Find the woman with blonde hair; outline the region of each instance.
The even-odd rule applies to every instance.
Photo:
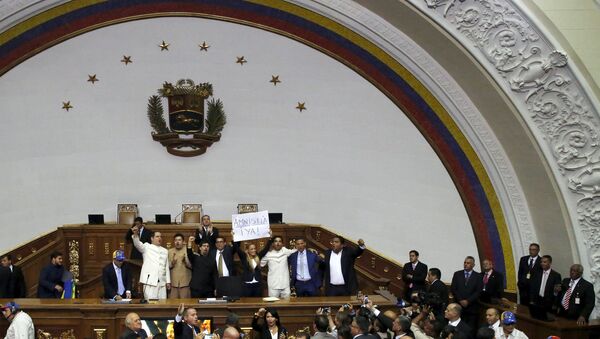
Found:
[[[242,297],[261,297],[262,295],[261,273],[260,260],[268,251],[271,245],[269,241],[261,251],[257,253],[256,245],[252,243],[247,243],[244,250],[241,249],[240,242],[233,242],[233,250],[238,254],[242,268],[242,274],[241,274],[243,283],[242,288]]]

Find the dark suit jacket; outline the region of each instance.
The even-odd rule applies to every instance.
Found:
[[[212,234],[207,235],[206,231],[205,231],[203,226],[200,226],[200,229],[196,229],[195,234],[195,243],[198,245],[207,240],[209,244],[211,249],[215,247],[216,239],[219,235],[219,230],[215,227],[213,226],[212,230]]]
[[[480,300],[484,302],[489,303],[494,299],[501,299],[504,291],[504,276],[499,272],[494,269],[488,280],[487,284],[484,284],[483,281],[486,273],[484,272],[481,273],[482,279],[482,291],[480,296]]]
[[[428,270],[428,266],[422,262],[418,262],[414,271],[412,267],[412,263],[409,262],[403,265],[402,272],[402,279],[404,282],[406,291],[405,296],[407,300],[410,300],[410,294],[413,292],[426,289],[425,285],[425,281],[427,274]],[[413,276],[412,279],[407,277],[409,274]],[[412,288],[409,287],[411,283],[414,284]]]
[[[252,323],[252,327],[258,336],[254,336],[255,339],[272,339],[271,334],[265,320],[261,323],[258,322],[258,317],[254,316]],[[279,326],[278,331],[278,339],[281,339],[283,334],[287,337],[288,334],[287,331],[283,326]]]
[[[104,298],[111,299],[118,294],[118,283],[116,273],[113,266],[113,261],[103,268],[102,274],[102,278],[104,289]],[[128,264],[124,262],[121,268],[121,273],[123,282],[125,289],[132,291],[132,276],[131,271]],[[120,297],[125,297],[125,291]]]
[[[62,281],[62,277],[65,270],[63,266],[57,266],[50,264],[43,268],[40,274],[38,285],[38,289],[37,294],[38,298],[60,298],[61,293],[54,289],[56,285],[64,286],[64,282]]]
[[[520,258],[518,270],[518,286],[521,293],[526,292],[524,293],[529,293],[529,288],[530,280],[534,273],[542,270],[540,265],[542,257],[538,256],[532,268],[529,267],[529,260],[530,256],[528,255]],[[528,272],[530,275],[530,279],[527,279]]]
[[[464,308],[464,312],[476,312],[478,309],[478,300],[483,287],[482,274],[473,270],[469,279],[465,284],[464,270],[461,270],[454,273],[451,284],[451,291],[457,303],[462,300],[467,300],[469,304],[468,308]]]
[[[229,276],[235,276],[236,274],[235,270],[236,270],[234,263],[233,256],[234,251],[232,247],[233,246],[226,245],[223,250],[223,262],[226,266],[229,272]],[[209,257],[214,261],[217,266],[216,262],[217,252],[218,252],[216,248],[210,248],[209,255]]]
[[[9,292],[9,298],[26,298],[26,286],[23,273],[20,267],[13,265],[13,270],[10,275]]]
[[[186,323],[183,320],[179,322],[174,322],[174,326],[173,327],[174,329],[175,339],[194,339],[194,332],[192,328]],[[198,326],[194,326],[196,333],[200,333],[200,329]]]
[[[11,272],[10,274],[10,269],[6,267],[0,266],[0,298],[9,298],[9,297],[10,289],[9,291],[10,278]]]
[[[119,339],[133,339],[139,337],[143,339],[147,338],[148,336],[145,330],[144,329],[140,329],[140,330],[137,334],[130,329],[128,328],[126,328],[124,332],[120,335]]]
[[[595,305],[595,297],[594,288],[592,284],[581,277],[570,297],[569,309],[565,310],[562,306],[562,300],[564,295],[569,287],[570,278],[567,278],[562,281],[562,290],[557,299],[559,315],[572,319],[577,319],[580,315],[587,319],[588,319]],[[580,303],[576,305],[575,298],[579,298]]]
[[[233,242],[233,248],[234,252],[237,253],[240,260],[240,264],[242,268],[242,282],[249,282],[254,279],[260,283],[262,278],[261,275],[261,268],[259,262],[253,270],[248,263],[246,252],[240,248],[240,242]],[[267,243],[263,249],[259,252],[257,254],[260,260],[268,252],[270,247],[270,243]]]
[[[360,256],[365,250],[358,247],[355,248],[351,247],[345,246],[342,251],[341,264],[342,274],[344,278],[345,284],[349,292],[353,294],[357,291],[358,287],[358,283],[355,270],[354,265],[356,258]],[[330,249],[325,252],[325,258],[322,264],[324,271],[324,279],[325,289],[329,288],[330,280],[330,270],[329,263],[331,255],[332,250]]]
[[[438,280],[434,281],[429,287],[428,292],[431,293],[437,294],[440,298],[444,305],[443,308],[448,305],[449,299],[449,293],[447,285],[438,279]]]
[[[542,283],[543,271],[537,271],[530,280],[530,291],[531,301],[535,302],[538,305],[544,307],[547,311],[551,311],[553,306],[556,304],[556,297],[554,294],[554,286],[561,283],[561,275],[557,272],[551,269],[548,277],[544,291],[544,296],[542,297],[539,296],[539,291]]]
[[[466,336],[468,338],[472,338],[472,330],[470,326],[462,319],[461,320],[457,325],[456,328],[458,332],[460,332]]]
[[[193,252],[189,247],[186,251],[192,267],[192,278],[190,282],[190,288],[192,291],[192,297],[196,297],[200,295],[209,295],[214,293],[216,280],[218,276],[217,270],[214,259],[209,256],[211,255],[202,256]]]
[[[305,249],[308,267],[309,273],[311,277],[311,282],[317,292],[321,286],[321,274],[320,267],[322,259],[318,255],[307,249]],[[291,279],[290,280],[291,286],[295,286],[297,274],[297,264],[298,252],[295,252],[288,257],[288,264],[290,268]]]
[[[151,236],[152,230],[146,227],[144,227],[143,231],[140,237],[140,241],[143,243],[150,243],[151,241]],[[133,259],[142,260],[143,258],[142,254],[132,245],[132,248],[129,259]],[[133,242],[132,238],[133,232],[131,228],[130,228],[127,233],[125,237],[126,242],[132,244],[133,244]]]

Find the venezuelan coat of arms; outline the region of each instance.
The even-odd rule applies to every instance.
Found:
[[[174,84],[165,81],[162,88],[158,89],[158,95],[152,95],[148,100],[147,114],[153,130],[152,135],[153,140],[161,143],[171,155],[185,157],[191,157],[200,155],[205,153],[208,147],[220,140],[222,131],[226,123],[226,117],[221,100],[212,98],[213,90],[211,83],[202,83],[197,85],[190,79],[180,79]],[[168,126],[166,121],[162,101],[163,97],[168,99]]]

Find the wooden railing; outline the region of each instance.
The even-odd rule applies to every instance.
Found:
[[[125,235],[130,226],[113,224],[105,225],[78,225],[64,225],[55,231],[45,235],[11,251],[16,264],[22,268],[27,285],[28,297],[35,297],[41,269],[50,262],[50,252],[57,250],[63,253],[64,264],[66,268],[77,272],[76,276],[79,281],[80,297],[97,298],[102,294],[102,285],[101,276],[102,268],[112,260],[112,252],[117,249],[124,249],[128,257],[132,245],[125,242]],[[388,289],[396,295],[401,295],[403,285],[400,278],[401,266],[367,249],[357,261],[357,270],[360,287],[365,294],[381,288]],[[272,225],[273,234],[282,236],[288,247],[292,247],[295,239],[301,237],[306,239],[308,247],[323,253],[329,246],[329,242],[335,234],[321,226],[293,224]],[[187,225],[156,225],[148,224],[148,228],[162,233],[163,245],[168,248],[172,245],[173,236],[177,233],[182,233],[187,237],[194,234],[195,227]],[[227,240],[231,241],[231,223],[215,222],[214,225]],[[259,250],[264,247],[267,239],[252,240]],[[139,269],[134,268],[134,282],[139,281]],[[347,239],[347,246],[356,246],[355,242]]]

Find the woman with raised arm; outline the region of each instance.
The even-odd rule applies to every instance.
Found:
[[[253,318],[252,325],[253,330],[256,331],[257,336],[253,337],[256,339],[287,339],[287,330],[281,326],[280,321],[279,315],[276,309],[272,308],[260,308],[257,313],[255,313]]]
[[[238,254],[242,268],[242,282],[243,280],[242,293],[242,297],[261,297],[262,295],[261,273],[260,260],[268,251],[271,245],[270,239],[269,241],[260,252],[257,253],[257,249],[255,244],[250,243],[245,246],[245,250],[241,250],[240,242],[233,242],[233,250]],[[234,231],[231,232],[233,238]]]

